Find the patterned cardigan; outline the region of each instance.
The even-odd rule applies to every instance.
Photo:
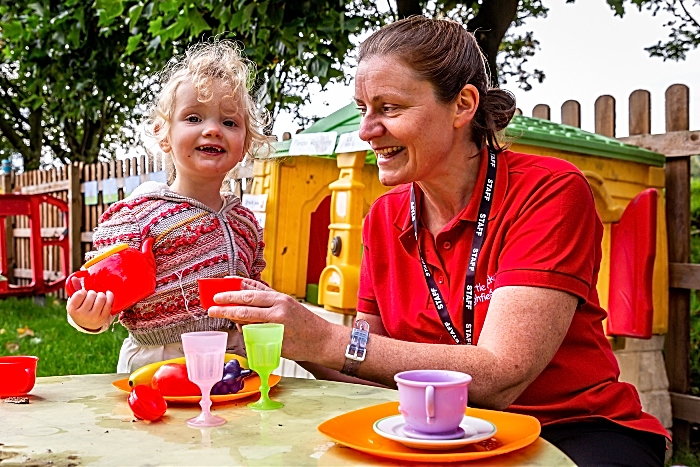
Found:
[[[156,289],[154,294],[120,313],[119,319],[138,345],[164,345],[180,341],[183,332],[229,329],[233,326],[228,319],[210,318],[199,303],[197,278],[236,275],[258,280],[266,264],[263,258],[263,233],[252,212],[242,205],[239,198],[231,193],[222,193],[223,206],[217,213],[196,200],[173,193],[164,183],[146,182],[138,187],[128,198],[114,204],[102,215],[93,235],[93,245],[96,250],[86,253],[86,261],[96,256],[100,251],[117,243],[126,243],[138,249],[147,236],[154,239],[153,251],[156,263]],[[100,332],[108,328],[107,323]]]

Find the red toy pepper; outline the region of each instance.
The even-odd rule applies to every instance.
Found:
[[[128,398],[128,404],[135,416],[139,419],[153,421],[161,418],[167,408],[167,404],[160,392],[146,385],[136,385],[131,391]]]

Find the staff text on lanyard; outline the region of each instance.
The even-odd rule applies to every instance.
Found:
[[[445,306],[444,300],[424,258],[420,245],[418,233],[418,219],[414,185],[411,186],[410,197],[410,209],[412,222],[420,259],[427,286],[436,309],[447,331],[457,344],[472,345],[474,318],[474,306],[473,295],[477,262],[485,237],[495,184],[497,161],[496,153],[490,147],[488,153],[489,158],[485,183],[480,203],[478,216],[465,280],[463,309],[464,331],[464,339],[462,340],[457,331]]]

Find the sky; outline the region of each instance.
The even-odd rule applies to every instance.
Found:
[[[690,130],[700,129],[700,50],[691,51],[684,62],[664,61],[660,58],[651,58],[644,48],[667,40],[667,29],[662,26],[669,17],[660,13],[655,17],[645,10],[641,12],[630,6],[623,18],[616,17],[605,0],[578,0],[571,5],[562,0],[543,0],[543,4],[549,8],[548,18],[531,20],[524,25],[524,29],[534,31],[536,39],[540,41],[540,49],[526,67],[531,70],[535,68],[543,70],[546,76],[543,83],[534,83],[531,91],[520,90],[513,82],[501,86],[513,93],[524,115],[530,116],[536,104],[550,105],[552,121],[561,122],[561,104],[570,99],[577,100],[581,106],[581,128],[592,132],[594,128],[594,102],[600,95],[612,95],[616,101],[616,137],[628,136],[628,98],[633,91],[641,88],[650,92],[652,113],[651,133],[665,132],[665,90],[673,84],[684,84],[690,88]],[[323,117],[351,103],[354,92],[354,82],[348,86],[331,84],[325,92],[317,91],[314,101],[303,108],[302,115]],[[280,140],[285,130],[293,134],[300,128],[290,114],[281,114],[274,123],[273,132]],[[692,9],[696,18],[700,17],[700,5]],[[355,68],[349,68],[348,72],[354,74]]]

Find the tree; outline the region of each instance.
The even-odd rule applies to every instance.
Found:
[[[539,45],[532,32],[513,33],[510,26],[523,24],[528,18],[543,17],[548,13],[541,0],[394,0],[388,12],[379,10],[373,0],[213,0],[49,0],[0,0],[0,157],[16,156],[22,159],[26,170],[38,167],[43,157],[61,162],[78,160],[88,162],[113,157],[116,148],[134,146],[137,136],[134,127],[154,86],[151,78],[175,53],[182,53],[190,43],[215,36],[240,41],[248,58],[259,66],[258,92],[274,119],[281,110],[298,111],[299,106],[310,100],[309,84],[347,80],[343,70],[355,48],[352,37],[392,20],[414,14],[455,19],[474,32],[487,58],[494,82],[515,78],[522,89],[530,89],[532,80],[543,81],[542,70],[527,71],[525,65]],[[623,15],[628,5],[649,9],[654,14],[663,9],[673,14],[671,41],[647,48],[651,54],[671,59],[683,59],[687,51],[698,46],[700,36],[697,21],[688,12],[688,0],[606,0],[617,15]]]
[[[283,109],[296,106],[308,100],[308,83],[315,81],[323,85],[334,79],[343,79],[343,60],[354,46],[350,39],[352,35],[379,23],[370,14],[356,15],[352,11],[361,12],[372,6],[368,0],[311,0],[295,1],[205,0],[194,3],[182,0],[145,1],[135,0],[65,0],[61,1],[39,0],[31,3],[0,0],[0,114],[0,157],[19,155],[25,169],[38,168],[44,155],[50,160],[91,162],[112,156],[116,147],[136,144],[134,122],[143,110],[142,96],[154,90],[150,74],[162,68],[174,54],[183,52],[189,43],[216,35],[245,43],[245,54],[260,67],[259,91],[273,116]]]
[[[128,133],[121,129],[130,119],[138,94],[140,79],[149,68],[149,58],[143,53],[134,54],[129,61],[121,62],[130,33],[126,28],[114,29],[107,34],[98,26],[98,20],[88,2],[59,2],[39,1],[30,4],[1,1],[0,6],[0,45],[2,49],[2,60],[0,64],[0,132],[0,154],[6,157],[11,154],[20,154],[26,169],[38,168],[43,154],[67,161],[75,158],[89,162],[95,161],[102,150],[110,145],[129,141]]]
[[[532,87],[529,80],[534,79],[540,82],[544,79],[544,73],[540,70],[527,71],[523,66],[539,47],[539,43],[534,38],[532,32],[517,34],[508,32],[511,26],[520,26],[529,18],[545,17],[548,10],[542,5],[541,0],[476,0],[460,1],[446,0],[431,2],[424,0],[396,0],[396,12],[390,11],[395,19],[404,18],[416,14],[422,14],[432,17],[446,17],[462,23],[474,34],[487,60],[493,84],[504,82],[510,77],[515,77],[521,87],[528,90]],[[496,63],[500,55],[501,63]]]
[[[308,88],[313,81],[325,86],[329,81],[346,79],[342,68],[346,58],[355,46],[350,40],[353,35],[381,24],[381,17],[373,17],[374,5],[370,0],[307,0],[295,1],[273,0],[258,1],[242,0],[204,0],[194,3],[187,0],[169,0],[159,6],[159,17],[150,18],[146,27],[140,27],[135,36],[149,37],[149,48],[182,51],[187,43],[215,36],[235,40],[243,44],[246,56],[258,66],[261,101],[270,111],[273,119],[283,110],[297,107],[310,99]],[[140,48],[146,42],[140,41]],[[122,0],[104,0],[118,2]]]
[[[403,18],[415,14],[424,14],[428,16],[443,16],[462,22],[476,37],[488,60],[493,83],[504,82],[510,78],[515,78],[521,88],[528,90],[532,87],[530,83],[532,79],[541,82],[545,77],[542,70],[527,71],[524,66],[527,61],[540,47],[532,31],[516,34],[510,30],[511,26],[520,26],[529,18],[546,17],[548,10],[540,0],[471,0],[465,1],[443,0],[432,1],[424,0],[396,0],[397,11],[392,13],[395,18]],[[645,9],[655,16],[662,11],[668,13],[672,18],[664,24],[670,31],[668,41],[658,43],[645,49],[651,55],[673,60],[684,60],[688,52],[700,46],[700,19],[697,15],[700,2],[696,0],[606,0],[615,15],[623,17],[628,6],[636,7],[640,10]],[[690,10],[693,5],[697,14],[693,15]],[[573,3],[577,0],[565,0],[569,3]]]
[[[655,16],[661,11],[668,13],[671,18],[663,25],[670,30],[668,42],[660,41],[656,44],[646,48],[650,55],[678,61],[685,59],[688,52],[700,47],[700,13],[698,0],[628,0],[640,10],[645,9]],[[626,0],[607,0],[617,15],[624,16]],[[695,14],[691,13],[694,7]],[[575,0],[567,0],[568,3]]]

